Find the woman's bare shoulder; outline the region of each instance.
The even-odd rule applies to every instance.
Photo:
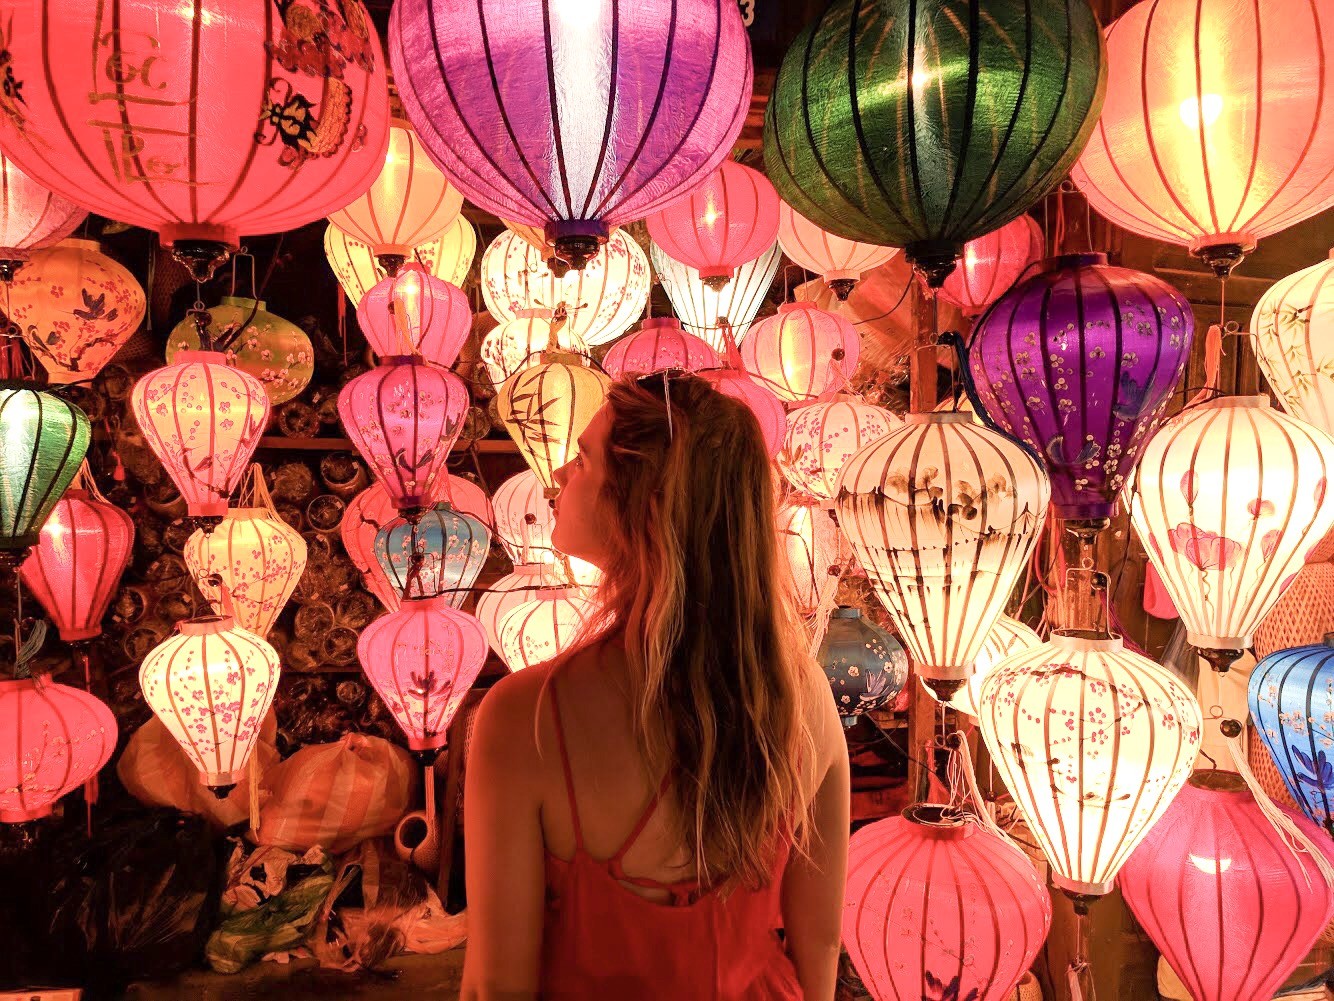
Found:
[[[805,677],[804,706],[807,720],[819,765],[817,772],[822,775],[835,763],[840,755],[846,755],[846,742],[835,702],[831,694],[827,677],[815,662],[811,661]]]

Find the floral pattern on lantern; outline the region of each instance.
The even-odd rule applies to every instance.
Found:
[[[533,600],[541,590],[561,583],[558,573],[550,564],[517,564],[513,571],[489,586],[478,598],[475,608],[475,614],[484,629],[491,649],[503,659],[504,655],[501,646],[500,627],[506,615],[515,608]]]
[[[518,604],[505,614],[499,623],[500,655],[513,672],[551,661],[572,648],[579,638],[589,617],[592,605],[577,587],[556,587],[538,591],[526,601]]]
[[[493,501],[496,517],[496,536],[509,559],[516,566],[541,563],[554,563],[557,558],[550,538],[554,527],[554,509],[533,469],[526,469],[505,480],[495,492]]]
[[[446,368],[454,364],[471,332],[472,312],[466,295],[458,287],[431,275],[420,264],[410,263],[401,268],[396,276],[384,278],[368,291],[357,307],[358,324],[372,350],[381,358],[419,354],[427,361]]]
[[[439,503],[412,522],[398,516],[379,530],[375,540],[375,556],[382,570],[397,593],[409,599],[443,596],[453,608],[461,608],[486,561],[490,546],[490,533],[480,521],[454,510],[448,504]]]
[[[1262,296],[1253,313],[1250,332],[1257,359],[1268,383],[1287,412],[1334,435],[1334,250],[1328,259],[1280,280]]]
[[[276,406],[293,399],[306,389],[314,375],[314,352],[310,339],[300,327],[268,311],[265,302],[243,297],[223,296],[220,304],[209,309],[210,321],[209,335],[231,365],[255,377],[263,385],[271,403]],[[198,330],[192,318],[186,317],[172,331],[167,344],[166,359],[170,365],[182,351],[199,351],[201,346]]]
[[[1043,643],[1041,637],[1027,625],[1007,615],[1001,615],[988,634],[975,662],[974,669],[966,685],[961,688],[948,700],[948,704],[958,711],[975,718],[979,715],[979,701],[983,685],[994,669],[1010,656],[1035,649]]]
[[[544,361],[515,374],[501,386],[496,398],[497,413],[526,461],[551,497],[555,495],[554,473],[578,454],[578,438],[603,404],[610,382],[601,372],[586,366],[561,360]]]
[[[718,391],[741,401],[752,411],[758,421],[763,439],[770,455],[775,457],[781,449],[786,428],[786,416],[782,403],[774,392],[755,381],[745,373],[727,369],[717,369],[700,373],[701,377],[712,384]]]
[[[409,260],[420,265],[431,275],[459,287],[466,281],[476,255],[477,243],[476,229],[461,214],[441,235],[431,242],[415,246],[408,256]],[[324,246],[326,258],[345,293],[355,309],[368,290],[386,277],[386,273],[375,259],[367,245],[348,236],[331,224],[325,231]]]
[[[800,267],[821,277],[840,301],[846,301],[852,289],[861,276],[885,264],[898,253],[898,249],[850,240],[827,231],[802,215],[785,202],[779,201],[778,242],[785,254]]]
[[[23,551],[38,543],[40,530],[80,469],[91,439],[91,426],[84,412],[54,395],[11,382],[0,384],[0,511],[0,552]]]
[[[706,341],[684,331],[676,318],[662,317],[645,319],[636,331],[617,341],[603,357],[603,369],[614,379],[647,375],[665,371],[694,372],[720,367],[723,361]]]
[[[1032,216],[1022,215],[1010,222],[965,244],[956,269],[944,282],[939,291],[940,298],[959,307],[966,316],[977,316],[1028,272],[1030,267],[1043,257],[1045,242],[1041,228]]]
[[[793,497],[783,503],[776,515],[779,549],[784,556],[788,579],[797,608],[801,615],[809,616],[815,613],[824,595],[837,586],[837,579],[830,573],[838,565],[840,553],[840,538],[837,525],[829,513],[815,504]]]
[[[893,703],[907,682],[909,667],[907,654],[902,645],[890,633],[864,618],[859,609],[843,606],[832,611],[816,659],[828,679],[843,727],[851,727],[860,716],[871,710],[880,709]]]
[[[859,363],[861,348],[860,338],[850,323],[839,315],[823,310],[808,301],[781,304],[777,314],[754,325],[740,345],[740,354],[747,374],[788,403],[812,402],[827,391],[843,389]]]
[[[488,332],[482,340],[479,352],[493,386],[500,387],[510,376],[540,362],[546,351],[558,351],[591,359],[590,349],[564,320],[554,319],[551,311],[544,309],[525,309],[514,318],[503,322]]]
[[[685,330],[707,342],[716,351],[724,355],[729,344],[739,344],[747,334],[773,283],[783,253],[776,241],[765,253],[737,268],[734,277],[720,290],[711,289],[703,280],[697,270],[674,260],[655,244],[649,245],[652,266]]]
[[[15,262],[27,261],[30,251],[54,245],[72,233],[87,215],[86,210],[74,203],[54,194],[30,178],[9,158],[0,153],[0,262],[8,264],[7,270],[12,269]]]
[[[794,410],[788,416],[784,445],[777,458],[779,467],[793,487],[804,494],[822,501],[832,501],[836,495],[838,479],[848,460],[863,447],[893,431],[903,427],[903,419],[887,410],[844,397],[823,403],[817,403]]]

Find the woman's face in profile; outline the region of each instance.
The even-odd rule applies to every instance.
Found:
[[[578,454],[555,472],[555,481],[560,491],[555,501],[555,520],[551,544],[561,553],[584,560],[602,568],[609,553],[605,518],[614,514],[603,510],[602,490],[605,480],[606,468],[604,460],[607,436],[610,430],[611,421],[609,409],[604,406],[594,417],[578,440]]]

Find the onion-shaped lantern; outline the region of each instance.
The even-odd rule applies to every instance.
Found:
[[[840,553],[838,527],[828,511],[798,497],[792,497],[781,506],[775,516],[780,550],[784,557],[792,592],[798,612],[807,616],[814,614],[826,593],[837,586],[834,575]]]
[[[888,410],[862,403],[852,398],[844,397],[803,407],[788,414],[784,446],[778,457],[778,465],[793,487],[804,494],[822,501],[832,501],[836,495],[838,478],[847,462],[854,454],[871,442],[903,426],[902,419]]]
[[[82,410],[47,392],[35,390],[15,382],[0,382],[0,440],[6,444],[0,452],[0,564],[17,569],[29,548],[38,543],[40,530],[80,469],[91,439],[91,426]]]
[[[499,387],[510,377],[522,370],[541,362],[544,352],[555,351],[591,358],[589,346],[579,338],[567,321],[553,318],[551,309],[524,309],[515,318],[503,322],[488,332],[481,342],[480,355],[494,386]]]
[[[340,535],[349,558],[360,573],[365,586],[388,611],[397,611],[401,602],[402,592],[395,590],[376,557],[375,542],[378,532],[397,517],[398,512],[394,502],[383,485],[377,481],[355,496],[347,505],[340,526]]]
[[[981,688],[979,726],[995,766],[1053,870],[1056,886],[1076,897],[1109,893],[1118,870],[1168,807],[1190,774],[1202,739],[1202,718],[1195,696],[1168,670],[1124,648],[1121,638],[1099,633],[1057,633],[1043,646],[1007,658],[995,668]]]
[[[550,539],[554,526],[554,512],[540,480],[532,469],[526,469],[505,480],[496,490],[493,499],[497,537],[506,554],[515,566],[555,562],[556,556]]]
[[[382,570],[398,594],[408,599],[443,596],[453,608],[461,608],[486,561],[490,545],[490,531],[479,521],[441,502],[414,520],[397,517],[380,529],[375,538],[375,556]]]
[[[209,332],[214,344],[234,367],[255,377],[263,386],[272,405],[278,405],[292,400],[306,389],[314,375],[314,351],[309,337],[299,326],[267,310],[265,302],[245,297],[222,297],[220,304],[209,309]],[[192,317],[186,317],[172,331],[167,344],[166,359],[169,365],[184,351],[199,351],[201,346],[198,328]]]
[[[1334,527],[1334,504],[1327,502],[1328,479],[1334,475],[1334,440],[1325,432],[1270,407],[1267,397],[1227,397],[1189,408],[1167,421],[1143,449],[1140,464],[1126,489],[1132,523],[1187,629],[1187,639],[1217,670],[1226,670],[1252,643],[1256,628],[1303,565],[1306,553]]]
[[[694,372],[720,367],[723,361],[708,343],[695,335],[686,332],[676,318],[662,317],[645,319],[637,331],[617,341],[603,358],[603,369],[614,379],[652,374],[665,371]]]
[[[476,255],[477,243],[476,229],[461,214],[440,236],[428,243],[416,245],[408,256],[409,260],[420,265],[431,275],[460,288],[466,280]],[[326,258],[349,300],[356,308],[368,290],[387,276],[373,256],[369,246],[348,236],[331,224],[325,230],[324,247]]]
[[[1329,125],[1329,109],[1334,102],[1334,25],[1323,6],[1304,0],[1276,0],[1255,6],[1190,0],[1162,0],[1130,9],[1106,29],[1108,88],[1101,118],[1072,176],[1095,210],[1116,224],[1141,235],[1187,247],[1223,277],[1256,243],[1334,204],[1334,132]]]
[[[1160,424],[1168,398],[1179,381],[1190,354],[1194,328],[1193,312],[1185,297],[1160,279],[1127,269],[1107,266],[1105,254],[1061,256],[1002,296],[975,325],[967,359],[978,403],[995,425],[1044,456],[1052,484],[1055,513],[1079,534],[1091,535],[1108,524],[1117,494],[1133,470],[1142,448]]]
[[[1227,771],[1196,771],[1120,872],[1117,884],[1138,922],[1197,1001],[1271,998],[1312,948],[1334,915],[1334,888],[1306,851],[1298,852],[1274,826],[1240,776]],[[1271,804],[1288,818],[1317,852],[1324,852],[1326,873],[1334,862],[1334,853],[1325,834],[1310,820]]]
[[[1022,215],[1010,222],[965,244],[956,269],[949,276],[939,290],[939,298],[958,306],[966,316],[977,316],[1029,271],[1030,267],[1043,257],[1045,242],[1041,228],[1031,215]]]
[[[1334,250],[1328,259],[1278,281],[1262,296],[1253,313],[1250,332],[1257,359],[1267,382],[1287,412],[1334,435]]]
[[[420,264],[410,263],[401,268],[396,276],[384,278],[368,291],[357,307],[358,324],[373,351],[381,358],[420,354],[425,361],[447,368],[453,365],[471,333],[472,313],[467,297],[458,287],[431,275]]]
[[[475,608],[476,616],[484,628],[490,647],[499,656],[504,657],[501,645],[500,627],[506,615],[515,608],[532,600],[544,589],[560,583],[556,570],[549,564],[517,564],[512,573],[503,576],[479,595]]]
[[[846,386],[860,359],[861,345],[857,332],[846,319],[806,301],[781,304],[777,314],[754,325],[740,345],[740,354],[747,373],[787,403],[811,402],[830,390],[840,389]]]
[[[700,0],[612,0],[608,3],[519,7],[497,0],[466,6],[444,0],[410,0],[394,8],[389,29],[390,58],[405,107],[434,160],[472,203],[502,218],[529,225],[542,225],[558,256],[578,270],[607,238],[609,227],[643,218],[696,186],[728,155],[748,113],[752,79],[749,42],[738,8]]]
[[[86,209],[53,193],[27,176],[16,164],[0,152],[0,280],[9,282],[28,258],[31,251],[51,246],[70,235],[87,215]]]
[[[448,727],[486,660],[487,642],[480,623],[472,616],[455,609],[442,597],[405,599],[399,610],[378,618],[363,630],[356,649],[363,671],[406,736],[409,748],[428,762],[446,745]]]
[[[554,473],[578,453],[578,438],[603,404],[610,381],[599,371],[577,363],[576,359],[565,360],[558,354],[550,353],[537,365],[521,370],[502,385],[496,397],[497,414],[549,496],[556,496]]]
[[[738,267],[732,280],[719,291],[705,284],[698,271],[672,259],[655,244],[650,245],[650,259],[671,304],[686,331],[699,337],[721,354],[725,354],[729,344],[739,344],[748,332],[773,283],[782,254],[777,242],[757,258]]]
[[[987,636],[1002,611],[1037,542],[1051,494],[1047,478],[1037,460],[1013,440],[971,422],[971,415],[955,413],[910,414],[904,428],[874,441],[851,458],[844,468],[836,500],[839,522],[927,686],[946,699],[965,684]]]
[[[779,200],[773,186],[761,172],[726,159],[719,167],[687,196],[671,203],[645,220],[650,237],[668,256],[696,270],[707,287],[717,290],[729,283],[738,266],[759,257],[778,237]]]
[[[128,269],[103,253],[97,241],[69,239],[52,248],[34,252],[9,289],[6,310],[53,385],[87,381],[96,376],[139,327],[146,310],[145,292]]]
[[[1001,662],[1018,653],[1035,649],[1042,644],[1041,637],[1027,625],[1007,615],[1001,615],[989,633],[975,662],[974,671],[967,683],[950,698],[949,705],[968,716],[977,717],[980,696],[983,685],[992,672]]]
[[[778,239],[783,252],[797,265],[821,277],[840,301],[846,301],[860,277],[888,262],[898,252],[897,248],[885,247],[847,239],[829,232],[803,216],[785,202],[780,201]]]
[[[907,654],[902,645],[890,633],[864,618],[858,609],[844,606],[833,610],[815,659],[828,679],[843,727],[851,727],[862,714],[893,704],[907,682],[909,667]]]
[[[152,230],[203,278],[247,235],[287,231],[329,214],[363,192],[383,167],[389,120],[385,66],[371,18],[358,0],[318,8],[292,4],[278,11],[269,0],[168,5],[152,0],[130,0],[117,5],[113,21],[99,0],[77,0],[72,3],[23,5],[6,18],[5,46],[14,55],[6,72],[14,98],[6,102],[0,135],[6,154],[56,192],[106,217]]]
[[[938,806],[916,804],[899,817],[880,820],[857,831],[850,840],[842,938],[862,982],[877,1001],[913,998],[967,1001],[1002,1001],[1009,998],[1040,950],[1051,925],[1051,900],[1031,861],[1020,850],[993,833]]]
[[[908,260],[938,288],[965,243],[1019,216],[1067,174],[1096,124],[1106,82],[1105,56],[1099,24],[1085,0],[1039,3],[1028,0],[967,0],[942,21],[937,8],[837,0],[797,37],[782,62],[767,109],[764,132],[765,167],[783,200],[819,226],[844,237],[905,248]]]
[[[45,676],[0,680],[0,731],[6,735],[0,753],[0,823],[27,823],[50,815],[57,800],[83,785],[105,766],[116,747],[118,735],[116,719],[108,707],[89,692],[53,682]]]
[[[140,667],[140,684],[148,704],[199,771],[203,782],[222,797],[244,776],[244,770],[276,692],[280,670],[278,653],[264,639],[240,627],[229,615],[188,620],[177,624],[176,633],[150,651]]]
[[[762,435],[770,455],[775,457],[781,449],[786,428],[786,416],[782,403],[773,391],[755,381],[745,373],[727,369],[716,369],[701,373],[701,377],[712,384],[718,391],[741,401],[754,413],[759,423]]]
[[[499,623],[501,657],[513,672],[551,661],[572,648],[580,637],[590,614],[591,605],[577,587],[557,587],[540,590],[507,612]]]
[[[380,365],[348,382],[339,393],[338,410],[348,436],[400,511],[410,512],[428,507],[435,501],[447,458],[462,429],[470,402],[467,385],[452,372],[418,362],[409,356],[393,356],[383,359]]]

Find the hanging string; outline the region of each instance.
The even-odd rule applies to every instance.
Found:
[[[260,778],[258,761],[259,757],[258,747],[252,749],[247,768],[249,821],[251,840],[255,843],[259,843],[260,813],[260,798],[259,794]]]

